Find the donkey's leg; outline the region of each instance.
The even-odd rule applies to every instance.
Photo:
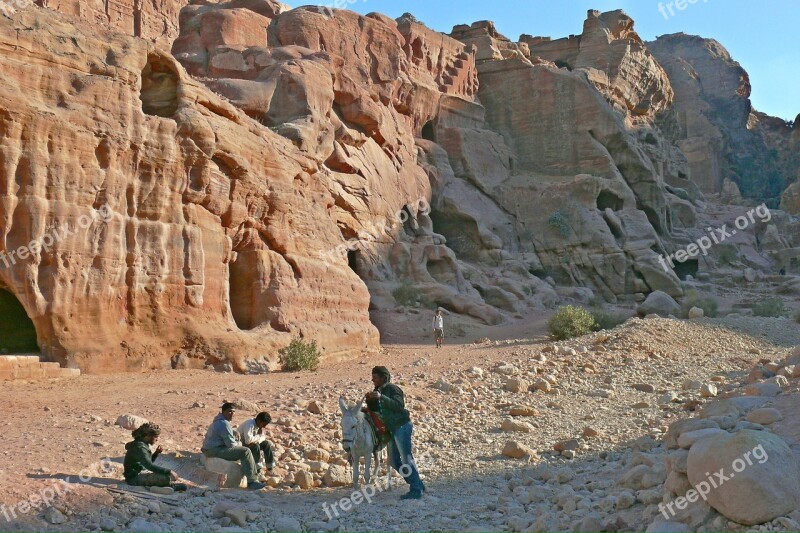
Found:
[[[364,474],[365,484],[369,486],[371,479],[371,474],[372,452],[366,452],[364,458],[365,456]]]
[[[353,486],[354,490],[358,490],[360,486],[359,481],[359,477],[360,457],[355,457],[354,455],[353,462]]]
[[[381,460],[380,459],[380,450],[375,450],[372,452],[374,463],[372,474],[372,478],[375,480],[375,484],[379,482],[378,472],[379,470]]]

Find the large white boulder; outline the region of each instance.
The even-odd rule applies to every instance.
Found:
[[[201,462],[206,470],[220,475],[220,487],[225,488],[239,488],[246,485],[246,478],[243,473],[239,462],[228,461],[220,458],[210,458],[202,455]]]
[[[687,464],[687,472],[690,483],[700,492],[707,492],[707,501],[716,510],[731,520],[746,525],[760,524],[788,514],[800,504],[800,472],[794,455],[785,442],[778,436],[762,431],[742,430],[735,434],[722,433],[699,440],[690,448]],[[724,477],[720,479],[716,473],[722,473]],[[709,474],[714,482],[709,481]]]

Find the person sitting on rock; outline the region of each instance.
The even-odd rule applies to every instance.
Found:
[[[238,432],[241,438],[242,444],[250,450],[257,467],[261,471],[265,470],[272,471],[275,465],[274,455],[271,444],[266,437],[266,427],[272,420],[268,412],[260,412],[253,418],[247,420],[238,427]]]
[[[186,491],[186,485],[181,483],[172,483],[179,478],[174,471],[159,466],[153,463],[163,451],[161,446],[157,447],[155,451],[151,453],[151,446],[155,445],[160,435],[161,430],[157,424],[145,423],[131,433],[134,439],[125,445],[126,452],[124,460],[124,476],[126,483],[133,486],[152,487],[171,487],[177,491]]]
[[[389,370],[383,366],[376,366],[372,370],[373,391],[365,395],[368,409],[379,414],[391,436],[388,445],[388,459],[392,467],[401,474],[410,487],[409,492],[400,499],[420,499],[426,489],[424,484],[421,480],[412,453],[412,439],[413,425],[411,421],[409,412],[405,407],[404,394],[401,388],[394,384],[390,383],[391,377]]]
[[[221,407],[221,411],[214,419],[207,432],[201,448],[202,453],[208,458],[218,458],[230,461],[239,461],[241,466],[243,475],[247,478],[247,489],[258,490],[262,489],[266,486],[257,480],[257,471],[252,452],[246,447],[237,444],[231,422],[235,412],[234,404],[226,401]]]

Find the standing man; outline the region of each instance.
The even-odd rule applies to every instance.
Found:
[[[368,409],[379,414],[391,436],[388,446],[388,459],[393,468],[399,472],[410,487],[409,492],[400,499],[420,499],[425,490],[425,485],[421,480],[412,453],[412,439],[413,425],[411,421],[409,411],[405,409],[404,393],[398,386],[390,383],[391,377],[388,369],[383,366],[377,366],[372,369],[372,381],[374,385],[374,391],[366,394],[366,398]]]
[[[178,479],[177,474],[173,471],[154,464],[157,457],[162,453],[163,449],[159,445],[153,453],[150,447],[156,444],[161,431],[157,424],[145,423],[131,433],[134,439],[125,445],[126,452],[124,460],[124,477],[127,484],[134,486],[151,487],[171,487],[177,491],[184,491],[188,488],[183,483],[172,483]]]
[[[201,450],[206,457],[219,458],[231,461],[239,461],[242,468],[242,473],[247,477],[247,489],[258,490],[262,489],[266,486],[257,480],[256,466],[251,451],[246,447],[237,445],[231,423],[235,411],[234,404],[225,401],[221,408],[221,413],[215,417],[206,434]]]
[[[247,420],[238,427],[238,432],[241,436],[242,444],[249,449],[251,453],[259,471],[263,470],[272,471],[275,465],[274,456],[270,442],[266,438],[266,427],[272,420],[268,412],[260,412],[253,418]]]
[[[436,344],[436,348],[441,348],[443,340],[444,333],[443,332],[443,318],[440,309],[437,309],[435,315],[433,319],[433,328],[435,336]]]

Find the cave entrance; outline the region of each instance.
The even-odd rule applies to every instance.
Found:
[[[358,254],[358,250],[348,250],[347,255],[348,267],[349,265],[350,269],[360,277],[358,263],[359,265]]]
[[[699,270],[699,259],[688,259],[682,263],[675,261],[673,270],[680,280],[685,281],[690,274],[695,279]]]
[[[177,90],[178,86],[178,76],[169,63],[164,59],[154,55],[150,55],[142,73],[140,98],[142,103],[142,109],[145,114],[166,118],[170,118],[176,113],[178,106]]]
[[[596,203],[599,210],[604,211],[609,208],[613,211],[620,211],[624,205],[624,200],[615,194],[609,191],[603,191],[598,195]]]
[[[23,353],[40,352],[37,344],[35,327],[19,300],[12,293],[0,288],[0,353]]]
[[[229,296],[231,312],[237,327],[241,330],[252,330],[256,324],[253,308],[254,292],[256,281],[253,274],[258,271],[255,267],[253,254],[248,252],[238,252],[235,260],[229,264]]]
[[[421,133],[423,139],[433,142],[436,142],[435,135],[435,129],[432,121],[428,121],[423,127]]]

